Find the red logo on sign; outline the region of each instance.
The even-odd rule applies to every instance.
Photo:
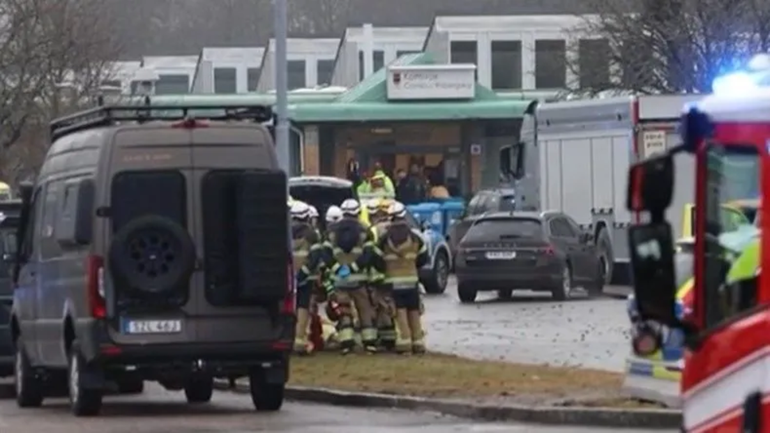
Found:
[[[401,81],[401,77],[400,73],[394,73],[393,76],[393,80],[394,84],[399,84]]]

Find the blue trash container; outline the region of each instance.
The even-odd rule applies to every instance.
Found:
[[[407,208],[415,217],[420,223],[427,221],[430,222],[432,229],[440,233],[445,233],[444,220],[440,204],[436,203],[426,202],[407,206]]]

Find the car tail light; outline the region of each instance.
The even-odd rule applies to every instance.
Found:
[[[86,266],[87,272],[86,287],[90,310],[92,317],[101,319],[106,317],[106,307],[104,285],[104,263],[102,257],[95,255],[88,255]]]
[[[204,128],[209,126],[208,124],[199,120],[192,118],[188,118],[181,121],[172,124],[171,126],[174,128],[187,129]]]
[[[555,254],[555,250],[552,245],[548,245],[542,250],[543,254],[550,256],[556,255]]]
[[[295,314],[295,305],[296,301],[295,296],[295,278],[293,264],[290,259],[288,263],[287,274],[287,278],[286,293],[285,297],[283,301],[281,312],[285,314]]]

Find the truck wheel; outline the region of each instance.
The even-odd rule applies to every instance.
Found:
[[[470,287],[468,283],[462,283],[458,282],[458,296],[461,302],[462,303],[467,304],[475,302],[477,294],[477,290]]]
[[[79,346],[76,340],[73,344],[69,354],[68,377],[69,396],[71,409],[72,413],[77,417],[92,416],[98,415],[102,407],[103,393],[103,389],[85,387],[86,381],[84,377],[87,373],[87,366],[85,361],[79,351]]]
[[[206,375],[193,375],[190,379],[189,383],[187,383],[184,389],[185,395],[188,403],[194,404],[203,403],[207,403],[212,399],[213,393],[213,377]]]
[[[449,273],[448,255],[442,249],[436,256],[430,278],[423,282],[425,289],[428,294],[442,294],[445,292]]]
[[[265,369],[257,367],[251,370],[249,374],[250,393],[254,407],[258,411],[277,411],[281,409],[283,403],[285,390],[285,383],[272,383],[268,382]]]
[[[15,386],[17,407],[23,408],[40,407],[44,399],[44,393],[42,380],[32,367],[29,360],[28,356],[26,355],[24,343],[21,337],[16,341],[15,367],[14,371],[15,377]]]
[[[609,285],[612,281],[614,266],[614,256],[612,242],[606,229],[607,228],[602,228],[596,238],[597,252],[601,263],[604,268],[603,273],[604,281],[604,285]]]
[[[604,264],[601,259],[598,260],[596,265],[597,269],[595,273],[594,280],[586,285],[586,291],[589,297],[595,297],[599,296],[603,294],[603,289],[606,281],[604,273],[606,269],[605,262]]]

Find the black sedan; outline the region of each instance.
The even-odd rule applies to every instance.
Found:
[[[476,220],[460,242],[455,266],[460,300],[464,303],[474,302],[478,291],[497,291],[500,297],[510,297],[514,290],[521,289],[550,292],[555,300],[566,300],[574,295],[576,287],[583,287],[589,296],[601,294],[604,282],[604,269],[591,234],[585,232],[567,215],[557,212],[497,212],[486,214]]]

